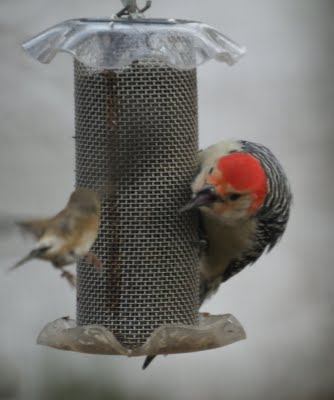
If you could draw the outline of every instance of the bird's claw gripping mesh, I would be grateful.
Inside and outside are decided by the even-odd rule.
[[[92,69],[75,60],[76,168],[76,185],[99,190],[103,195],[103,201],[100,233],[92,250],[102,262],[103,269],[101,274],[83,261],[78,266],[77,321],[79,325],[98,324],[110,329],[120,343],[130,349],[140,346],[147,340],[153,330],[164,324],[178,324],[195,325],[198,319],[198,273],[197,222],[194,214],[178,212],[190,198],[190,184],[196,173],[198,143],[196,70],[179,71],[157,61],[148,60],[136,62],[118,72]]]

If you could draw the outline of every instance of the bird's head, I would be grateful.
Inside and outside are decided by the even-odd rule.
[[[99,214],[101,206],[100,195],[96,191],[86,188],[77,188],[71,195],[68,204],[68,206],[79,210],[83,212]]]
[[[193,195],[191,201],[182,209],[183,211],[195,208],[204,207],[219,216],[225,219],[240,219],[248,217],[256,213],[263,203],[267,190],[266,174],[260,162],[255,157],[248,153],[242,152],[233,152],[217,159],[211,167],[205,168],[197,177],[194,182],[192,187]]]

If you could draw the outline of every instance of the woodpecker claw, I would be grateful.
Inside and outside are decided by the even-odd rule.
[[[199,239],[192,242],[198,247],[199,252],[199,256],[203,255],[207,250],[209,245],[208,240],[204,239]]]

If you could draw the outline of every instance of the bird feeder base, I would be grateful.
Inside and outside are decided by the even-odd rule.
[[[68,317],[60,318],[47,324],[40,333],[37,340],[37,344],[64,350],[94,354],[105,354],[133,356],[138,356],[179,353],[191,352],[207,350],[222,347],[235,342],[245,339],[246,335],[242,326],[236,318],[232,314],[216,315],[205,314],[200,314],[199,324],[195,326],[179,324],[168,324],[161,326],[153,331],[151,335],[143,345],[134,349],[128,349],[119,342],[111,331],[102,326],[96,325],[77,326],[76,322]]]

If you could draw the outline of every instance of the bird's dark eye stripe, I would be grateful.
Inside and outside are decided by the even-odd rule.
[[[230,200],[234,201],[238,199],[242,196],[240,193],[233,193],[229,194],[229,196]]]
[[[211,174],[213,170],[213,167],[211,167],[210,171],[209,169],[209,174]]]

